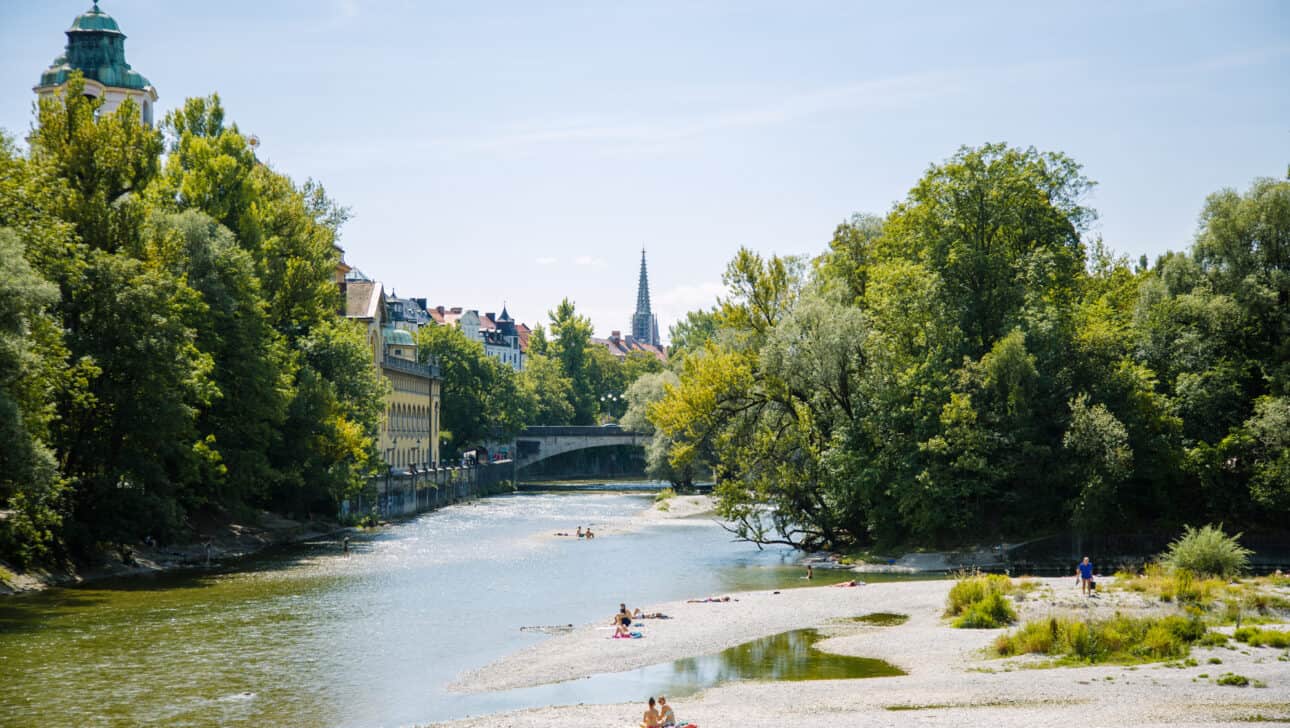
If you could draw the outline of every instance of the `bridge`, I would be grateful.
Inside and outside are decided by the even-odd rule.
[[[540,426],[528,427],[517,435],[514,459],[516,469],[521,469],[538,462],[563,453],[600,447],[626,445],[644,447],[650,436],[625,430],[617,425],[599,426]]]

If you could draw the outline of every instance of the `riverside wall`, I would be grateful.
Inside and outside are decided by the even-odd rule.
[[[502,460],[461,467],[443,467],[400,473],[391,473],[371,478],[362,492],[341,504],[340,515],[342,519],[359,518],[372,514],[384,519],[413,515],[470,499],[512,491],[514,468],[511,460]]]

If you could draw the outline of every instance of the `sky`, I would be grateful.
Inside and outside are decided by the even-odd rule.
[[[765,254],[819,254],[836,226],[855,212],[886,213],[929,168],[964,146],[999,141],[1067,153],[1098,183],[1088,201],[1100,214],[1090,233],[1133,260],[1190,245],[1206,195],[1223,188],[1245,189],[1255,177],[1283,177],[1290,162],[1290,2],[1230,0],[1215,2],[714,2],[432,2],[401,0],[220,0],[102,0],[127,36],[127,60],[158,88],[160,114],[187,98],[219,92],[231,121],[261,139],[260,158],[299,181],[315,178],[354,215],[341,232],[347,261],[401,296],[425,296],[434,304],[499,311],[505,302],[515,319],[537,325],[564,296],[592,319],[599,335],[631,328],[641,248],[647,249],[652,298],[662,331],[688,310],[710,306],[722,291],[721,273],[741,245]],[[66,43],[63,32],[91,0],[0,0],[0,128],[19,138],[31,127],[34,83]]]

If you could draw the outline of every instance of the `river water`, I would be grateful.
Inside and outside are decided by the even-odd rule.
[[[479,695],[450,694],[445,687],[464,671],[485,664],[546,637],[519,627],[607,621],[620,602],[637,605],[738,590],[801,585],[792,551],[739,544],[709,518],[686,519],[633,528],[632,516],[650,504],[649,496],[626,493],[525,493],[455,505],[353,540],[348,558],[334,541],[307,544],[235,564],[237,569],[178,573],[117,580],[0,601],[0,725],[314,725],[341,726],[408,725],[539,705],[633,700],[650,688],[672,685],[667,666],[553,686]],[[603,534],[591,543],[552,535],[591,524]]]

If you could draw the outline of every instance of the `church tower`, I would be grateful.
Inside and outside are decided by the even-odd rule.
[[[661,346],[656,315],[652,313],[651,308],[645,252],[642,248],[642,254],[639,278],[636,308],[631,324],[632,337],[637,341],[655,346]]]
[[[40,98],[52,96],[64,88],[69,75],[74,71],[80,71],[84,74],[86,95],[102,98],[104,102],[99,113],[110,113],[116,110],[125,99],[129,98],[139,107],[142,121],[150,126],[153,122],[153,113],[158,94],[147,78],[132,69],[125,59],[124,42],[126,37],[113,18],[100,10],[95,1],[93,7],[76,18],[66,33],[68,41],[64,53],[56,58],[51,66],[41,74],[40,83],[33,89]]]

